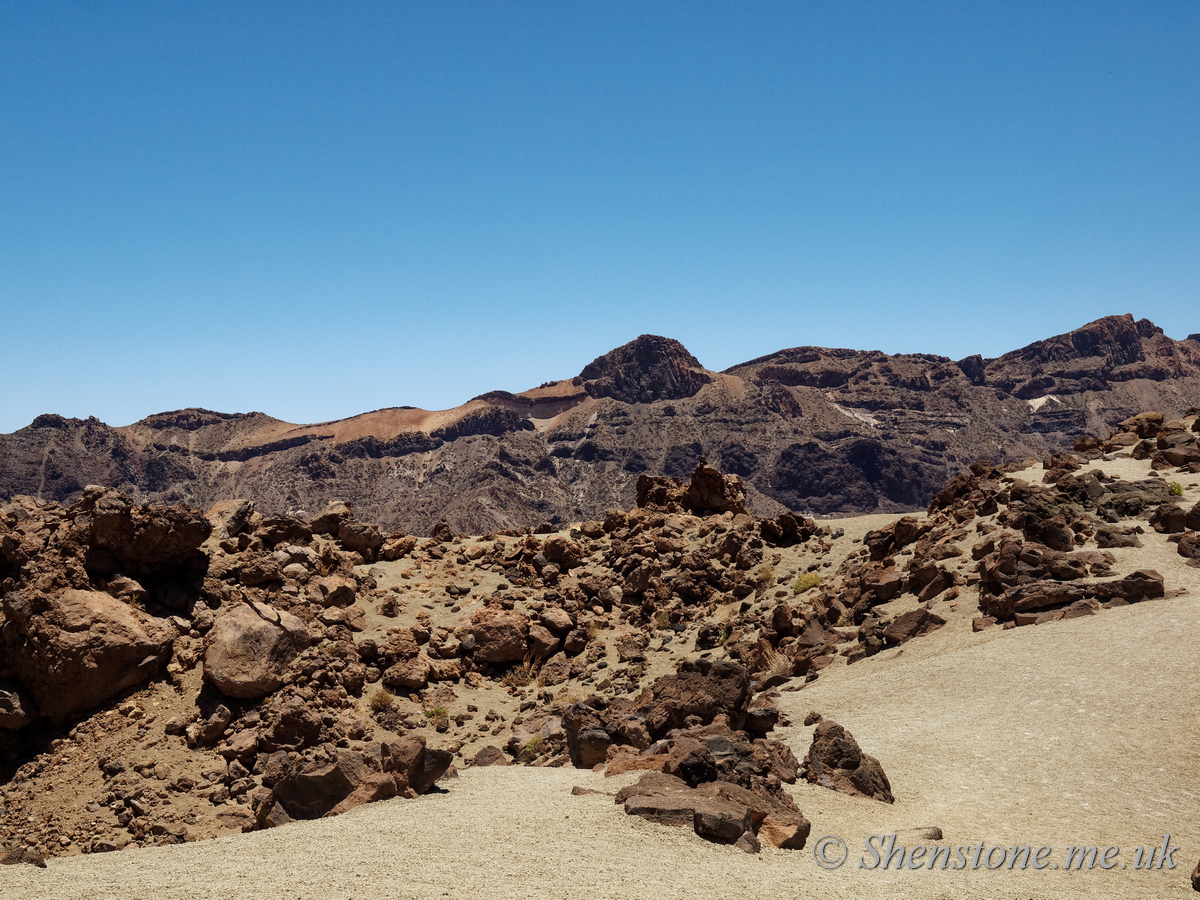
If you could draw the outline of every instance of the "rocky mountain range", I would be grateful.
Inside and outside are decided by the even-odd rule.
[[[923,508],[948,480],[980,457],[997,463],[1062,451],[1084,433],[1103,433],[1143,408],[1181,416],[1200,398],[1200,333],[1176,342],[1149,320],[1114,315],[993,359],[803,347],[784,350],[717,372],[708,370],[677,341],[647,334],[590,362],[577,376],[515,394],[494,390],[446,412],[397,406],[319,425],[294,425],[258,412],[245,414],[189,409],[157,414],[125,427],[47,414],[11,435],[0,435],[0,497],[24,496],[73,503],[90,483],[119,489],[138,502],[209,504],[223,499],[252,497],[261,513],[306,518],[335,498],[347,501],[364,517],[387,527],[426,535],[442,520],[455,531],[471,533],[602,518],[605,509],[631,507],[640,474],[686,477],[702,458],[745,479],[751,509],[759,515],[897,512]]]

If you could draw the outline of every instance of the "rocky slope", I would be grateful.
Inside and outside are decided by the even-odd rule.
[[[1200,397],[1200,335],[1174,342],[1151,323],[1128,315],[1104,319],[989,361],[805,347],[782,351],[717,373],[707,370],[676,341],[646,335],[589,363],[577,377],[516,394],[492,392],[446,412],[397,407],[319,425],[292,425],[259,413],[229,414],[192,409],[156,415],[124,428],[46,414],[12,435],[0,435],[0,496],[28,495],[66,503],[78,499],[85,483],[117,487],[139,502],[208,504],[233,497],[253,497],[260,512],[308,518],[333,498],[349,500],[362,516],[388,527],[428,535],[439,520],[464,533],[597,518],[608,508],[631,506],[639,474],[686,476],[702,457],[746,480],[752,509],[763,516],[790,510],[813,514],[905,511],[921,508],[948,479],[977,457],[999,462],[1061,451],[1086,431],[1101,432],[1143,408],[1181,415]]]
[[[615,794],[627,812],[753,851],[765,840],[783,849],[803,847],[809,825],[785,786],[801,777],[870,802],[892,800],[885,759],[875,760],[841,726],[812,715],[812,746],[802,762],[776,730],[787,726],[773,699],[893,647],[915,653],[927,635],[969,637],[974,629],[1019,627],[1104,613],[1109,607],[1185,593],[1200,562],[1200,422],[1145,413],[1102,440],[1084,437],[1071,452],[1003,470],[980,462],[939,491],[923,516],[866,516],[834,529],[791,514],[751,517],[740,479],[698,465],[688,483],[644,476],[634,488],[640,506],[558,530],[513,530],[468,537],[443,529],[427,539],[380,529],[336,501],[308,520],[261,514],[250,501],[225,501],[208,510],[137,505],[113,489],[88,488],[74,505],[20,498],[0,507],[0,836],[10,861],[188,840],[330,815],[379,798],[417,796],[467,763],[605,767],[609,773],[646,771],[638,785]]]

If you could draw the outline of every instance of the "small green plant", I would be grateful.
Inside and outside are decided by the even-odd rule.
[[[436,708],[425,709],[424,714],[427,718],[434,719],[445,717],[447,714],[447,710],[443,707],[434,707]]]
[[[657,629],[666,629],[670,624],[669,615],[666,610],[659,610],[654,617],[654,624]]]
[[[1168,491],[1169,495],[1175,497],[1182,496],[1184,491],[1182,484],[1176,481],[1170,483]]]
[[[821,584],[821,576],[815,572],[806,574],[798,578],[792,587],[795,595],[801,594]]]
[[[534,736],[522,750],[520,756],[525,759],[531,759],[537,756],[545,740],[541,733]]]
[[[387,711],[394,707],[395,701],[395,696],[389,691],[385,689],[381,689],[370,698],[369,705],[370,709],[375,712],[380,713]]]
[[[836,623],[838,627],[848,627],[853,626],[854,623],[852,618],[849,614],[845,614],[840,617]]]

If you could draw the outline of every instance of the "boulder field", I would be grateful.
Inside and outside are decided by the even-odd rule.
[[[937,493],[925,514],[819,521],[793,513],[751,516],[742,479],[699,462],[688,479],[642,476],[635,507],[560,529],[550,525],[466,537],[441,524],[427,537],[384,531],[335,501],[310,518],[261,514],[250,500],[223,500],[207,510],[140,504],[115,490],[90,486],[70,506],[20,497],[0,506],[0,839],[8,863],[191,840],[341,813],[366,802],[417,797],[469,765],[571,766],[639,777],[612,794],[625,812],[744,850],[803,848],[812,828],[788,787],[803,782],[842,792],[863,803],[895,802],[885,760],[870,756],[871,740],[814,713],[800,731],[776,706],[778,697],[884,651],[905,652],[925,641],[965,640],[980,630],[1039,625],[1178,594],[1195,565],[1200,495],[1193,459],[1197,420],[1141,414],[1105,438],[1082,437],[1071,451],[1001,468],[980,460]]]

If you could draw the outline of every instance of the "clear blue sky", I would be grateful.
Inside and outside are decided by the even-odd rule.
[[[1200,2],[467,3],[0,2],[0,432],[12,432],[45,411],[127,424],[151,413],[189,406],[267,413],[296,422],[323,421],[393,404],[445,409],[492,388],[515,391],[576,373],[594,357],[647,331],[677,338],[713,370],[798,344],[991,357],[1111,313],[1150,317],[1176,339],[1200,329]]]

